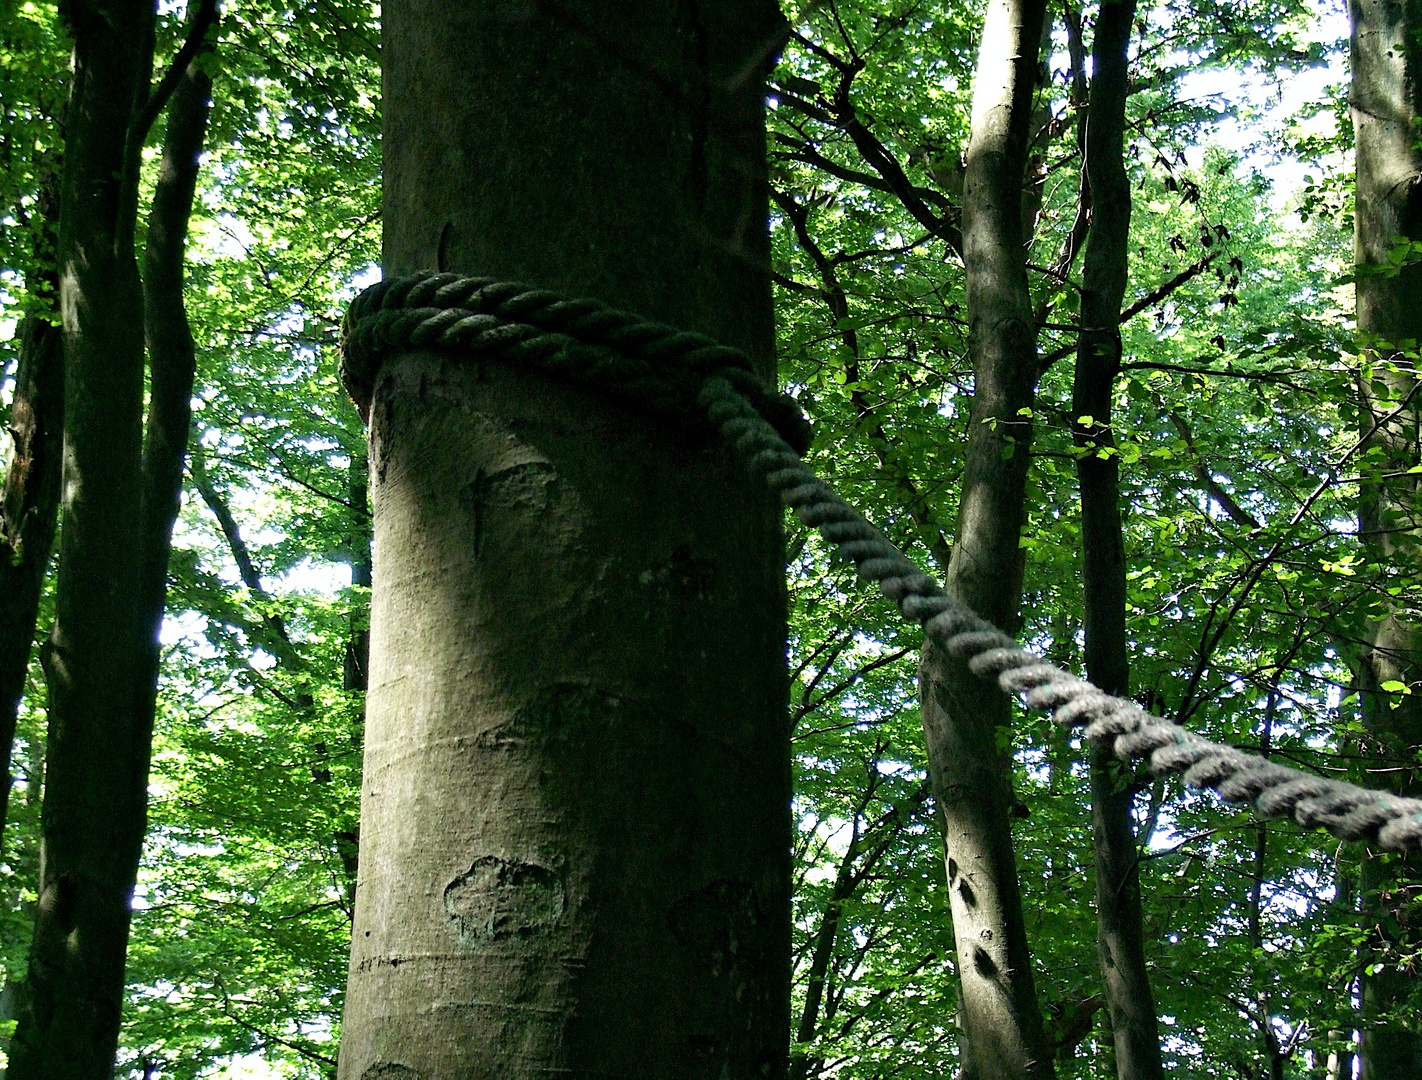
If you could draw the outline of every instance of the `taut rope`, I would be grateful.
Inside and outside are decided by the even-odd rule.
[[[1025,699],[1027,706],[1052,710],[1055,721],[1108,744],[1121,760],[1145,759],[1154,773],[1179,772],[1190,785],[1213,789],[1228,801],[1250,803],[1262,817],[1291,817],[1304,828],[1323,827],[1341,840],[1368,840],[1390,850],[1422,849],[1422,802],[1309,774],[1203,738],[1038,657],[947,593],[811,470],[799,456],[808,447],[808,426],[794,401],[769,391],[753,376],[747,354],[704,337],[641,319],[592,300],[570,300],[529,286],[447,274],[424,274],[377,283],[354,300],[345,318],[342,379],[363,410],[367,408],[380,362],[388,353],[417,348],[457,351],[528,364],[543,372],[625,398],[657,414],[713,427],[801,520],[820,534],[911,621],[967,664],[974,673]]]

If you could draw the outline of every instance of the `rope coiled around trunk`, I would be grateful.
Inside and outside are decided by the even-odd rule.
[[[447,274],[421,274],[377,283],[358,296],[347,313],[343,336],[342,380],[362,409],[367,408],[380,364],[389,353],[420,347],[527,363],[540,371],[629,400],[657,414],[716,430],[807,527],[813,527],[898,609],[979,676],[1024,699],[1028,707],[1051,710],[1055,721],[1106,745],[1122,760],[1144,760],[1154,773],[1180,772],[1187,784],[1214,790],[1230,802],[1250,803],[1263,818],[1290,817],[1305,828],[1323,827],[1341,840],[1372,842],[1388,850],[1422,849],[1422,802],[1307,773],[1201,737],[1044,660],[952,597],[813,472],[800,457],[810,442],[808,424],[793,401],[765,388],[753,374],[746,353],[609,307],[594,300],[571,300],[529,286]]]

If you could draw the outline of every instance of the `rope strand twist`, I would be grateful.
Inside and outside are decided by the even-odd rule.
[[[584,299],[572,300],[524,285],[446,274],[421,274],[376,283],[353,301],[344,323],[342,377],[363,412],[367,408],[382,359],[391,353],[420,347],[527,363],[539,370],[631,401],[653,413],[715,430],[806,526],[812,527],[910,620],[981,677],[1092,740],[1107,745],[1122,761],[1143,760],[1155,774],[1180,773],[1187,785],[1214,790],[1227,801],[1250,804],[1262,818],[1291,818],[1305,829],[1324,828],[1343,841],[1368,841],[1397,852],[1422,848],[1422,801],[1303,772],[1207,739],[1093,685],[1030,651],[949,594],[812,471],[801,457],[809,445],[809,426],[794,401],[770,391],[755,378],[745,352]]]

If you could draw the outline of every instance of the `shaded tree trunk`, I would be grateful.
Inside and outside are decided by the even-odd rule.
[[[700,442],[611,400],[500,364],[415,352],[386,360],[369,409],[375,556],[358,892],[340,1071],[347,1080],[457,1076],[784,1077],[788,1061],[790,816],[780,512],[718,445]],[[466,6],[449,0],[405,0],[385,5],[385,272],[438,268],[518,280],[601,299],[744,348],[773,379],[761,78],[783,39],[783,22],[769,0],[603,6],[577,1]]]
[[[1126,630],[1126,569],[1119,499],[1119,464],[1111,422],[1114,386],[1122,358],[1120,315],[1127,280],[1131,197],[1124,161],[1124,124],[1128,82],[1128,49],[1133,27],[1135,0],[1105,0],[1096,19],[1085,151],[1085,172],[1092,210],[1084,260],[1081,316],[1072,405],[1082,519],[1085,655],[1088,677],[1107,693],[1129,694],[1129,665]],[[1163,1075],[1154,1002],[1146,968],[1136,839],[1131,815],[1134,793],[1132,773],[1106,747],[1097,745],[1091,751],[1092,822],[1099,958],[1115,1053],[1116,1075],[1123,1080],[1159,1080]]]
[[[15,444],[0,501],[0,785],[0,851],[3,843],[11,786],[10,762],[17,720],[29,669],[41,594],[52,550],[59,504],[63,415],[63,345],[60,327],[45,314],[29,314],[19,326],[19,359],[7,429]],[[40,184],[38,212],[41,221],[32,269],[27,273],[27,290],[33,296],[57,299],[59,290],[55,245],[58,208],[58,178],[52,175]]]
[[[350,558],[352,586],[369,589],[372,581],[372,561],[368,461],[364,452],[352,456],[348,484],[348,492],[351,509]],[[369,646],[368,610],[363,609],[351,613],[349,636],[344,659],[343,689],[364,692],[368,684]]]
[[[1023,566],[1020,539],[1032,427],[1030,414],[1037,374],[1034,317],[1026,269],[1021,207],[1045,6],[1041,0],[993,0],[988,9],[975,76],[971,135],[965,175],[963,230],[974,396],[957,531],[947,575],[947,589],[1008,632],[1017,628]],[[1053,1076],[1053,1055],[1045,1032],[1032,974],[1011,834],[1010,700],[994,686],[975,677],[962,662],[929,643],[919,669],[933,795],[944,815],[947,868],[962,995],[960,1020],[973,1061],[965,1071],[990,1079]]]
[[[125,957],[133,891],[144,833],[157,659],[169,540],[179,498],[192,378],[192,344],[181,299],[183,249],[207,107],[207,77],[188,64],[215,16],[215,2],[195,6],[192,33],[169,74],[151,94],[155,7],[140,0],[102,0],[65,7],[75,45],[60,210],[59,259],[65,378],[63,495],[55,624],[44,657],[50,699],[44,800],[41,817],[41,875],[29,969],[9,1061],[10,1080],[104,1078],[111,1076],[123,1001]],[[139,159],[146,134],[160,108],[176,92],[153,208],[143,281],[134,252]],[[145,334],[153,359],[149,439],[145,446],[143,420]]]
[[[1422,242],[1422,150],[1417,141],[1417,122],[1422,113],[1422,0],[1351,0],[1350,62],[1352,74],[1351,106],[1356,138],[1355,264],[1365,268],[1386,264],[1397,237]],[[1370,349],[1363,359],[1372,367],[1362,378],[1365,429],[1373,424],[1370,417],[1391,407],[1383,400],[1403,397],[1414,390],[1416,343],[1422,339],[1422,264],[1414,257],[1395,274],[1361,273],[1356,279],[1357,325]],[[1422,630],[1407,612],[1382,611],[1357,662],[1364,724],[1373,740],[1391,757],[1414,758],[1422,736]],[[1418,990],[1416,975],[1400,970],[1394,958],[1382,958],[1378,969],[1365,958],[1362,984],[1363,1030],[1360,1058],[1362,1080],[1401,1080],[1422,1075],[1422,1038],[1407,999]],[[1419,504],[1416,480],[1366,482],[1360,490],[1359,517],[1365,552],[1374,563],[1414,574],[1420,553],[1414,522]],[[1415,853],[1406,860],[1363,859],[1360,876],[1363,918],[1380,928],[1374,946],[1416,947],[1422,862]],[[1414,405],[1370,439],[1378,473],[1404,472],[1419,460],[1419,408]],[[1395,788],[1411,795],[1419,792],[1418,770],[1391,773]],[[1381,687],[1395,680],[1415,690],[1399,702]],[[1411,356],[1400,353],[1410,343]]]
[[[145,333],[150,371],[149,400],[141,469],[142,506],[140,630],[145,650],[139,723],[148,725],[139,738],[150,741],[160,660],[160,643],[172,532],[181,504],[184,468],[191,427],[191,402],[196,363],[195,348],[183,298],[186,242],[202,148],[207,128],[211,79],[202,69],[201,57],[188,65],[171,99],[159,176],[150,213],[143,272]]]
[[[55,625],[44,655],[50,701],[44,802],[41,817],[41,875],[24,1000],[10,1051],[9,1076],[15,1080],[105,1077],[111,1069],[119,1029],[130,902],[143,832],[147,755],[134,727],[140,646],[137,630],[140,570],[140,478],[143,384],[142,293],[133,249],[137,186],[128,145],[147,95],[152,66],[154,8],[143,0],[98,0],[68,4],[65,9],[74,41],[73,83],[67,114],[58,247],[65,375],[64,465]]]

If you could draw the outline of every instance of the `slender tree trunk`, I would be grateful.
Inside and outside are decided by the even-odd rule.
[[[1119,499],[1119,467],[1111,424],[1114,384],[1121,362],[1120,311],[1127,281],[1131,195],[1124,163],[1124,122],[1128,83],[1128,50],[1133,28],[1135,0],[1104,0],[1096,19],[1084,165],[1093,208],[1084,261],[1080,333],[1073,387],[1073,408],[1082,518],[1085,654],[1088,677],[1108,693],[1129,693],[1129,666],[1126,629],[1126,569]],[[1136,840],[1131,816],[1133,793],[1132,775],[1105,746],[1093,746],[1091,759],[1092,815],[1099,958],[1119,1080],[1159,1080],[1163,1075],[1155,1009],[1146,967]]]
[[[18,714],[29,669],[41,594],[52,549],[59,504],[63,415],[63,345],[60,327],[45,314],[27,315],[19,329],[19,360],[7,429],[15,445],[0,501],[0,785],[0,851],[3,843],[11,786],[10,762]],[[38,212],[42,223],[26,285],[31,296],[59,297],[55,244],[58,209],[58,177],[50,177],[40,184]]]
[[[1263,886],[1267,873],[1269,827],[1267,821],[1261,821],[1256,825],[1254,859],[1248,897],[1247,916],[1248,935],[1252,955],[1261,956],[1264,942],[1262,920]],[[1270,1020],[1270,996],[1266,988],[1256,994],[1256,1022],[1260,1031],[1261,1045],[1269,1064],[1271,1078],[1281,1078],[1289,1055],[1284,1053]],[[1279,693],[1277,684],[1280,672],[1276,672],[1274,683],[1268,694],[1260,739],[1260,757],[1268,758],[1271,752],[1273,728]]]
[[[988,8],[975,77],[971,134],[965,178],[963,229],[971,351],[975,372],[974,399],[956,540],[947,574],[948,589],[1009,632],[1017,627],[1023,568],[1020,545],[1036,371],[1035,326],[1026,269],[1021,204],[1045,7],[1043,0],[992,0]],[[947,867],[962,993],[961,1020],[977,1075],[994,1080],[1053,1076],[1053,1062],[1035,991],[1011,835],[1010,701],[997,688],[975,677],[963,663],[931,645],[926,645],[919,672],[933,793],[944,814]]]
[[[150,742],[159,674],[160,642],[172,532],[181,504],[184,468],[191,425],[191,402],[196,363],[195,349],[184,301],[186,239],[207,122],[212,84],[199,59],[189,64],[169,104],[166,137],[150,214],[143,272],[145,333],[150,371],[149,400],[141,469],[142,507],[140,628],[145,652],[140,694],[139,739]]]
[[[1417,123],[1422,114],[1422,0],[1351,0],[1351,102],[1356,141],[1355,263],[1363,267],[1385,264],[1396,237],[1422,242],[1422,149],[1417,142]],[[1387,614],[1373,625],[1369,644],[1358,664],[1365,727],[1390,757],[1413,758],[1422,741],[1422,628],[1404,611]],[[1361,382],[1364,399],[1370,410],[1389,407],[1376,401],[1380,388],[1390,397],[1412,392],[1416,361],[1395,351],[1422,338],[1422,265],[1414,258],[1396,274],[1362,273],[1356,282],[1358,328],[1372,348],[1365,358],[1374,368]],[[1395,1016],[1417,988],[1416,979],[1389,962],[1372,972],[1366,960],[1362,986],[1363,1022],[1361,1073],[1363,1080],[1401,1080],[1422,1075],[1422,1037],[1417,1024]],[[1360,527],[1367,556],[1381,565],[1414,562],[1420,551],[1412,524],[1419,505],[1416,481],[1393,480],[1362,485],[1360,493]],[[1418,933],[1416,901],[1405,902],[1406,891],[1422,887],[1422,861],[1416,854],[1400,862],[1365,855],[1360,874],[1364,919],[1377,925],[1383,940],[1415,949]],[[1379,472],[1406,471],[1422,453],[1417,430],[1422,409],[1415,406],[1373,436],[1373,448],[1380,450]],[[1412,795],[1421,790],[1417,770],[1391,773],[1395,787]],[[1415,690],[1399,703],[1379,688],[1387,681],[1400,681]]]
[[[132,151],[152,72],[154,9],[152,0],[74,0],[64,7],[74,42],[73,86],[67,113],[58,251],[65,368],[64,460],[55,626],[44,656],[50,702],[41,840],[41,869],[26,991],[10,1053],[10,1080],[97,1080],[110,1074],[119,1030],[131,896],[143,835],[149,746],[136,720],[142,642],[137,631],[141,574],[141,456],[143,380],[142,292],[133,248],[137,187],[136,155]]]
[[[1357,879],[1356,850],[1340,845],[1335,856],[1334,881],[1334,896],[1330,906],[1333,910],[1335,921],[1346,924],[1357,919]],[[1352,1049],[1357,1025],[1351,1022],[1347,1028],[1330,1030],[1328,1034],[1329,1042],[1343,1046],[1330,1050],[1327,1058],[1325,1080],[1354,1080],[1355,1054]],[[1355,977],[1349,979],[1343,988],[1347,1014],[1354,1014],[1356,981]]]
[[[842,858],[816,934],[807,977],[806,998],[797,1027],[796,1042],[807,1045],[814,1039],[820,1023],[820,1012],[844,905],[853,896],[859,881],[855,868],[859,858],[861,818],[876,785],[871,775],[851,821],[851,840]],[[813,1072],[818,1075],[819,1061],[807,1053],[792,1055],[788,1071],[789,1080],[803,1080]]]
[[[350,558],[352,585],[369,589],[372,581],[372,562],[368,461],[364,452],[352,456],[349,474],[348,492],[351,509]],[[368,610],[352,611],[350,618],[350,631],[344,661],[343,685],[345,689],[364,692],[368,683],[369,647]]]
[[[411,352],[385,362],[370,407],[375,557],[359,881],[340,1073],[347,1080],[567,1075],[664,1078],[785,1076],[789,1032],[789,752],[785,714],[785,618],[778,508],[734,464],[731,454],[601,396],[497,363]],[[385,5],[385,272],[438,268],[534,282],[571,295],[590,295],[742,347],[773,378],[761,77],[782,40],[783,22],[769,0],[599,5],[580,0],[470,5],[449,0],[402,0]]]

